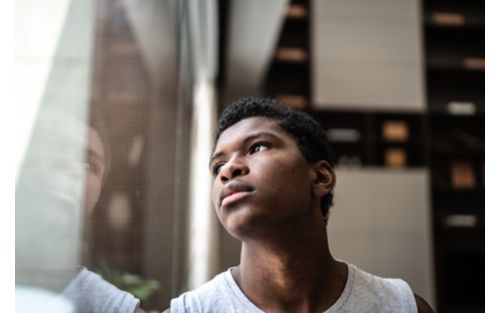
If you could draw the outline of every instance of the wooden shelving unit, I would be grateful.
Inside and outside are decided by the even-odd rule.
[[[327,111],[314,109],[311,103],[311,71],[312,61],[310,30],[311,20],[314,16],[308,0],[293,0],[285,21],[275,57],[271,64],[264,87],[267,96],[282,98],[283,102],[311,113],[324,125],[333,148],[337,165],[357,167],[363,166],[398,167],[429,167],[431,175],[432,206],[437,312],[484,312],[484,224],[485,160],[484,127],[485,101],[484,92],[485,50],[484,1],[452,0],[421,0],[427,110],[421,113],[337,109]]]
[[[422,115],[409,113],[383,113],[377,112],[315,111],[311,112],[321,123],[325,129],[334,152],[335,164],[343,166],[378,166],[391,168],[422,167],[427,163],[423,145],[424,137],[424,121]]]
[[[485,125],[484,114],[484,54],[484,1],[423,0],[423,5],[428,111],[430,167],[432,175],[432,197],[437,298],[437,308],[439,312],[484,312],[484,263],[485,259],[484,234],[485,215],[484,186],[485,158],[484,129]]]
[[[266,94],[271,97],[279,98],[284,103],[293,107],[301,109],[308,109],[310,101],[310,59],[309,28],[310,8],[307,0],[292,0],[288,10],[285,14],[285,18],[282,31],[279,39],[275,54],[270,66],[264,87]]]

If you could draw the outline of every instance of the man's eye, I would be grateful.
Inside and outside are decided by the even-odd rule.
[[[88,161],[84,163],[84,166],[87,171],[90,171],[96,174],[100,173],[99,172],[99,166],[96,164],[90,161]]]
[[[269,144],[261,142],[260,142],[253,144],[250,148],[249,152],[250,154],[254,154],[255,153],[263,150],[269,148]]]
[[[221,167],[225,164],[223,163],[219,163],[215,164],[212,168],[212,171],[213,175],[218,175],[218,172],[219,174]]]

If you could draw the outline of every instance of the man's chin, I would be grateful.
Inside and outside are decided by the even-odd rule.
[[[243,241],[246,239],[250,239],[256,236],[264,231],[268,223],[266,223],[262,216],[259,216],[247,208],[240,208],[238,212],[232,212],[233,214],[228,215],[222,223],[227,232],[233,237],[239,240]]]

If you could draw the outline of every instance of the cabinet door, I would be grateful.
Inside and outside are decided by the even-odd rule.
[[[419,0],[316,0],[312,2],[313,16],[312,20],[313,102],[317,108],[338,108],[413,111],[423,111],[425,107],[424,98],[420,14]]]

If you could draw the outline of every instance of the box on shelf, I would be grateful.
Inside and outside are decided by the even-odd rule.
[[[403,121],[393,120],[391,121],[386,121],[383,125],[382,135],[384,140],[389,141],[394,141],[403,142],[408,140],[409,136],[409,132],[408,125]]]
[[[451,185],[453,189],[473,189],[476,185],[476,177],[472,166],[469,162],[461,161],[457,161],[452,163],[450,167],[451,177]]]
[[[404,149],[400,148],[389,148],[385,150],[385,164],[390,167],[405,167],[407,163],[407,157],[406,152]]]

